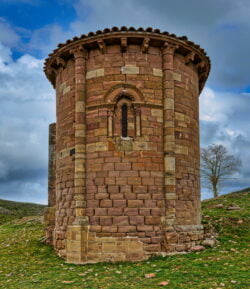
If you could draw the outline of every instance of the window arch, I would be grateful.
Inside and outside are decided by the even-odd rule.
[[[136,88],[135,88],[127,84],[122,86],[115,86],[106,93],[105,98],[106,102],[112,105],[107,113],[108,137],[118,137],[124,140],[134,139],[135,138],[141,136],[141,113],[140,109],[141,105],[143,105],[141,92]]]

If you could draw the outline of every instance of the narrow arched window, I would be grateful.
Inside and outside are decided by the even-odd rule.
[[[128,108],[126,104],[123,104],[121,108],[122,112],[121,124],[122,132],[122,137],[127,137],[128,135]]]

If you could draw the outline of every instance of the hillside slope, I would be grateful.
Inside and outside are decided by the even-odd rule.
[[[163,288],[180,289],[250,289],[249,263],[250,257],[249,251],[250,237],[250,210],[249,206],[250,196],[248,191],[234,193],[203,202],[203,223],[211,230],[213,225],[219,234],[217,245],[204,251],[180,255],[164,257],[155,257],[145,262],[109,264],[107,263],[82,266],[67,264],[54,253],[52,248],[42,243],[40,239],[43,235],[43,225],[39,222],[39,218],[35,219],[27,218],[0,226],[0,288],[16,289],[21,288],[25,289],[74,288],[104,289],[147,288],[160,288],[160,282]],[[155,273],[152,278],[145,278],[145,274]],[[228,207],[236,207],[240,208],[228,211]]]
[[[27,216],[35,216],[42,215],[45,207],[44,205],[37,204],[31,203],[27,203],[17,202],[5,200],[0,199],[0,225],[12,220],[19,218],[21,218]]]

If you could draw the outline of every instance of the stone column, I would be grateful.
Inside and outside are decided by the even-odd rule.
[[[86,134],[86,112],[85,108],[86,104],[86,50],[81,46],[71,50],[75,60],[75,162],[74,185],[74,205],[75,219],[72,225],[68,226],[67,237],[67,262],[80,264],[84,263],[86,256],[88,225],[88,218],[85,213],[86,207]]]
[[[175,219],[175,211],[176,189],[175,166],[175,132],[174,128],[175,108],[174,83],[173,71],[174,57],[174,53],[176,48],[177,50],[177,45],[171,44],[165,41],[162,52],[163,74],[163,98],[164,102],[163,106],[164,128],[164,170],[165,192],[166,212],[164,221],[166,230],[170,226],[174,225]]]

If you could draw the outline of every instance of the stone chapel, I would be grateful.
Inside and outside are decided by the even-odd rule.
[[[203,49],[184,36],[180,37],[152,28],[142,28],[112,27],[76,37],[57,47],[46,60],[44,70],[47,77],[56,90],[56,123],[49,125],[49,203],[45,213],[45,218],[47,242],[53,245],[58,254],[71,263],[81,264],[108,261],[144,260],[153,255],[185,251],[189,250],[203,239],[203,230],[200,217],[199,142],[199,95],[209,74],[210,61]]]

